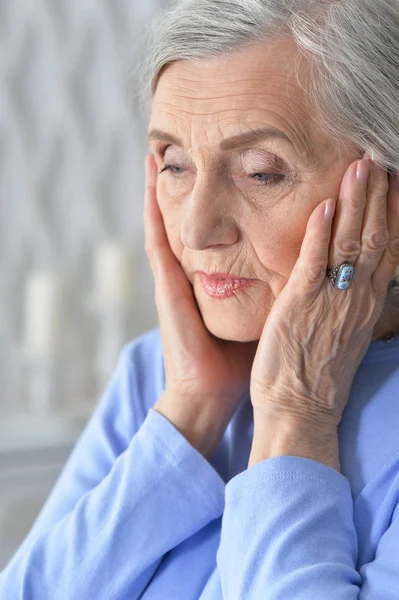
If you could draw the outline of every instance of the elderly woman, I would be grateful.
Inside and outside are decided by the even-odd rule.
[[[32,530],[0,577],[1,599],[192,600],[328,599],[397,600],[399,596],[399,330],[399,302],[393,276],[399,262],[399,143],[399,3],[394,0],[186,0],[160,18],[147,66],[151,92],[145,214],[146,248],[154,276],[159,326],[124,347],[115,373]]]

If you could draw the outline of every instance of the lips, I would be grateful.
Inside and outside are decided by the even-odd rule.
[[[213,298],[220,299],[228,298],[242,291],[254,283],[254,279],[250,279],[235,277],[226,273],[216,273],[208,274],[202,271],[197,271],[200,277],[201,284],[204,291]]]

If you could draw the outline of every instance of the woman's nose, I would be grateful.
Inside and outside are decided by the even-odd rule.
[[[239,231],[231,210],[232,200],[228,191],[216,190],[214,186],[207,186],[204,184],[196,184],[194,189],[183,205],[184,216],[182,221],[180,237],[184,246],[192,250],[202,250],[211,246],[228,245],[234,244],[238,240]]]

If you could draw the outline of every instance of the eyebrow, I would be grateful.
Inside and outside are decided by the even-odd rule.
[[[266,127],[254,130],[253,130],[236,135],[221,141],[220,146],[221,150],[228,150],[242,146],[248,145],[250,143],[264,141],[262,140],[273,138],[278,138],[287,140],[293,147],[294,145],[290,138],[282,131],[276,128],[270,127]],[[147,141],[156,140],[167,142],[182,147],[183,145],[181,140],[177,137],[159,129],[152,129],[149,133]]]

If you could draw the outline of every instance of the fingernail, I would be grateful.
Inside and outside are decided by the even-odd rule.
[[[336,203],[335,198],[329,198],[325,203],[325,209],[324,216],[326,220],[331,220],[335,212]]]
[[[370,168],[368,164],[365,160],[358,161],[356,176],[359,181],[364,184],[367,183],[369,175],[370,169]]]
[[[366,152],[365,153],[363,157],[370,165],[372,167],[374,167],[376,163],[375,158],[375,154],[371,151],[370,153]]]

